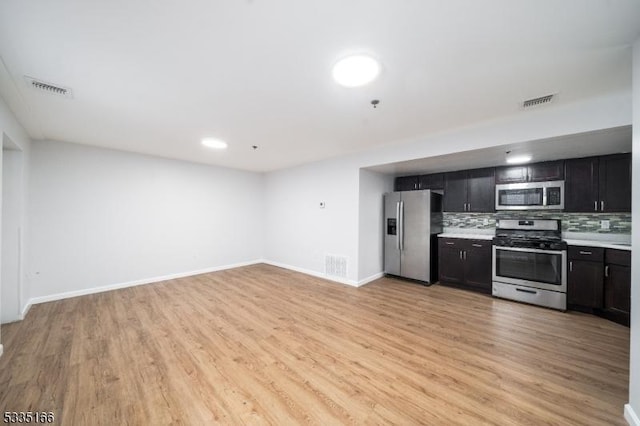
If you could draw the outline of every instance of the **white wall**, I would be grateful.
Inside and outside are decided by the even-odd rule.
[[[28,231],[28,225],[26,219],[27,193],[26,189],[28,182],[29,161],[30,151],[30,140],[25,131],[19,123],[4,101],[0,97],[0,139],[4,145],[5,141],[10,141],[12,148],[21,151],[21,160],[20,175],[18,182],[14,182],[20,189],[19,223],[23,237]],[[21,263],[19,267],[23,274],[19,279],[18,285],[21,287],[16,290],[24,296],[28,294],[26,275],[24,275],[26,259],[25,245],[20,243],[21,251],[18,257]],[[3,350],[2,344],[0,344],[0,355]],[[0,261],[0,273],[3,269]],[[0,204],[2,204],[2,198],[0,195]],[[0,317],[2,317],[1,307],[0,309]],[[0,308],[3,302],[0,299]],[[4,241],[4,236],[0,235]]]
[[[345,256],[348,260],[346,283],[355,284],[358,278],[358,219],[357,215],[359,198],[358,189],[359,169],[352,164],[339,159],[319,162],[308,165],[267,174],[265,185],[266,193],[265,218],[266,242],[265,259],[272,263],[310,273],[323,275],[325,268],[325,254]],[[320,202],[325,202],[325,209],[320,209]]]
[[[361,169],[359,176],[359,262],[359,270],[358,277],[359,283],[367,282],[380,276],[384,267],[383,249],[384,239],[384,210],[383,193],[393,191],[393,177],[367,170]]]
[[[632,229],[632,266],[631,271],[632,275],[631,294],[630,363],[629,402],[625,407],[625,417],[630,424],[640,426],[640,372],[640,251],[640,192],[640,38],[633,45],[633,108],[632,183],[632,221],[635,225]]]
[[[265,258],[277,264],[317,275],[324,275],[324,254],[341,254],[349,257],[348,284],[357,285],[367,278],[381,272],[382,245],[372,243],[378,236],[366,232],[380,232],[376,209],[359,208],[361,179],[364,175],[363,189],[369,187],[371,174],[360,175],[360,168],[377,165],[526,141],[536,140],[627,125],[631,124],[631,97],[629,93],[621,93],[573,104],[551,106],[409,141],[397,143],[355,154],[266,174],[266,245]],[[369,202],[382,190],[380,181],[369,194],[373,198],[363,197]],[[317,206],[321,200],[327,201],[326,211],[319,210]]]
[[[61,297],[150,281],[169,276],[186,274],[256,261],[262,258],[263,242],[263,175],[68,143],[40,141],[33,143],[28,218],[31,230],[27,240],[31,297],[34,303]]]
[[[21,271],[21,225],[23,188],[21,183],[22,175],[22,152],[15,149],[3,149],[2,154],[2,242],[1,257],[2,261],[0,291],[0,323],[6,323],[21,320],[21,311],[22,305],[21,298],[22,294]]]

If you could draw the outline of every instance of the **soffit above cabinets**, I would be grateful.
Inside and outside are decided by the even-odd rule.
[[[622,126],[614,128],[541,140],[530,141],[456,153],[374,166],[366,169],[387,174],[402,175],[421,174],[498,166],[506,166],[506,151],[517,154],[530,154],[532,158],[531,162],[538,162],[627,152],[631,152],[632,144],[632,126]]]

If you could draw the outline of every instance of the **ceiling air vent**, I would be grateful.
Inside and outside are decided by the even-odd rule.
[[[522,103],[523,108],[528,108],[545,104],[552,102],[555,96],[555,94],[550,94],[545,96],[544,96],[527,100],[526,100]]]
[[[61,86],[48,83],[28,76],[24,76],[29,85],[33,88],[47,93],[65,97],[72,98],[72,93],[71,89]]]

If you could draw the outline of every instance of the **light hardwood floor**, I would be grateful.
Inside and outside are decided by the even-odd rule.
[[[624,425],[623,404],[627,402],[629,329],[586,314],[557,312],[436,285],[429,287],[387,278],[356,289],[266,265],[257,265],[33,306],[25,321],[1,326],[5,353],[0,360],[0,408],[4,411],[55,411],[57,425],[125,424],[351,424],[536,425],[545,424]]]

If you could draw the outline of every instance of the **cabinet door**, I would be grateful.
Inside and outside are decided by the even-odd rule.
[[[435,174],[423,175],[419,176],[419,189],[440,190],[444,188],[444,173],[437,173]]]
[[[466,211],[467,195],[467,188],[466,181],[467,171],[461,171],[457,172],[445,173],[444,196],[444,205],[443,210],[446,212],[462,212]]]
[[[486,169],[477,169],[468,171],[467,178],[467,211],[474,212],[495,212],[495,168],[488,168]]]
[[[395,180],[395,186],[394,184],[395,191],[403,191],[418,190],[418,176],[404,176],[402,177],[397,177]]]
[[[598,211],[600,207],[598,195],[599,179],[598,180],[599,168],[598,157],[590,157],[588,158],[574,159],[565,161],[565,211],[570,212],[591,212]]]
[[[630,298],[631,276],[631,268],[627,266],[615,265],[607,265],[604,292],[604,310],[615,311],[628,315],[630,312]]]
[[[593,262],[574,260],[569,260],[568,274],[567,303],[569,304],[592,308],[603,308],[604,287],[603,283],[604,277],[604,264],[601,262]]]
[[[522,183],[527,181],[527,166],[509,166],[507,167],[500,167],[496,168],[495,177],[495,184]]]
[[[609,212],[631,212],[631,156],[626,154],[599,157],[599,179],[600,211]]]
[[[465,284],[478,289],[484,292],[491,292],[492,286],[492,254],[491,241],[477,240],[469,240],[463,257],[464,263],[464,272]]]
[[[563,180],[564,178],[564,161],[553,161],[549,162],[535,163],[528,166],[528,181],[533,182]]]
[[[462,255],[463,247],[462,240],[454,239],[439,238],[438,257],[439,281],[442,283],[447,283],[462,284],[464,281],[464,275]]]

